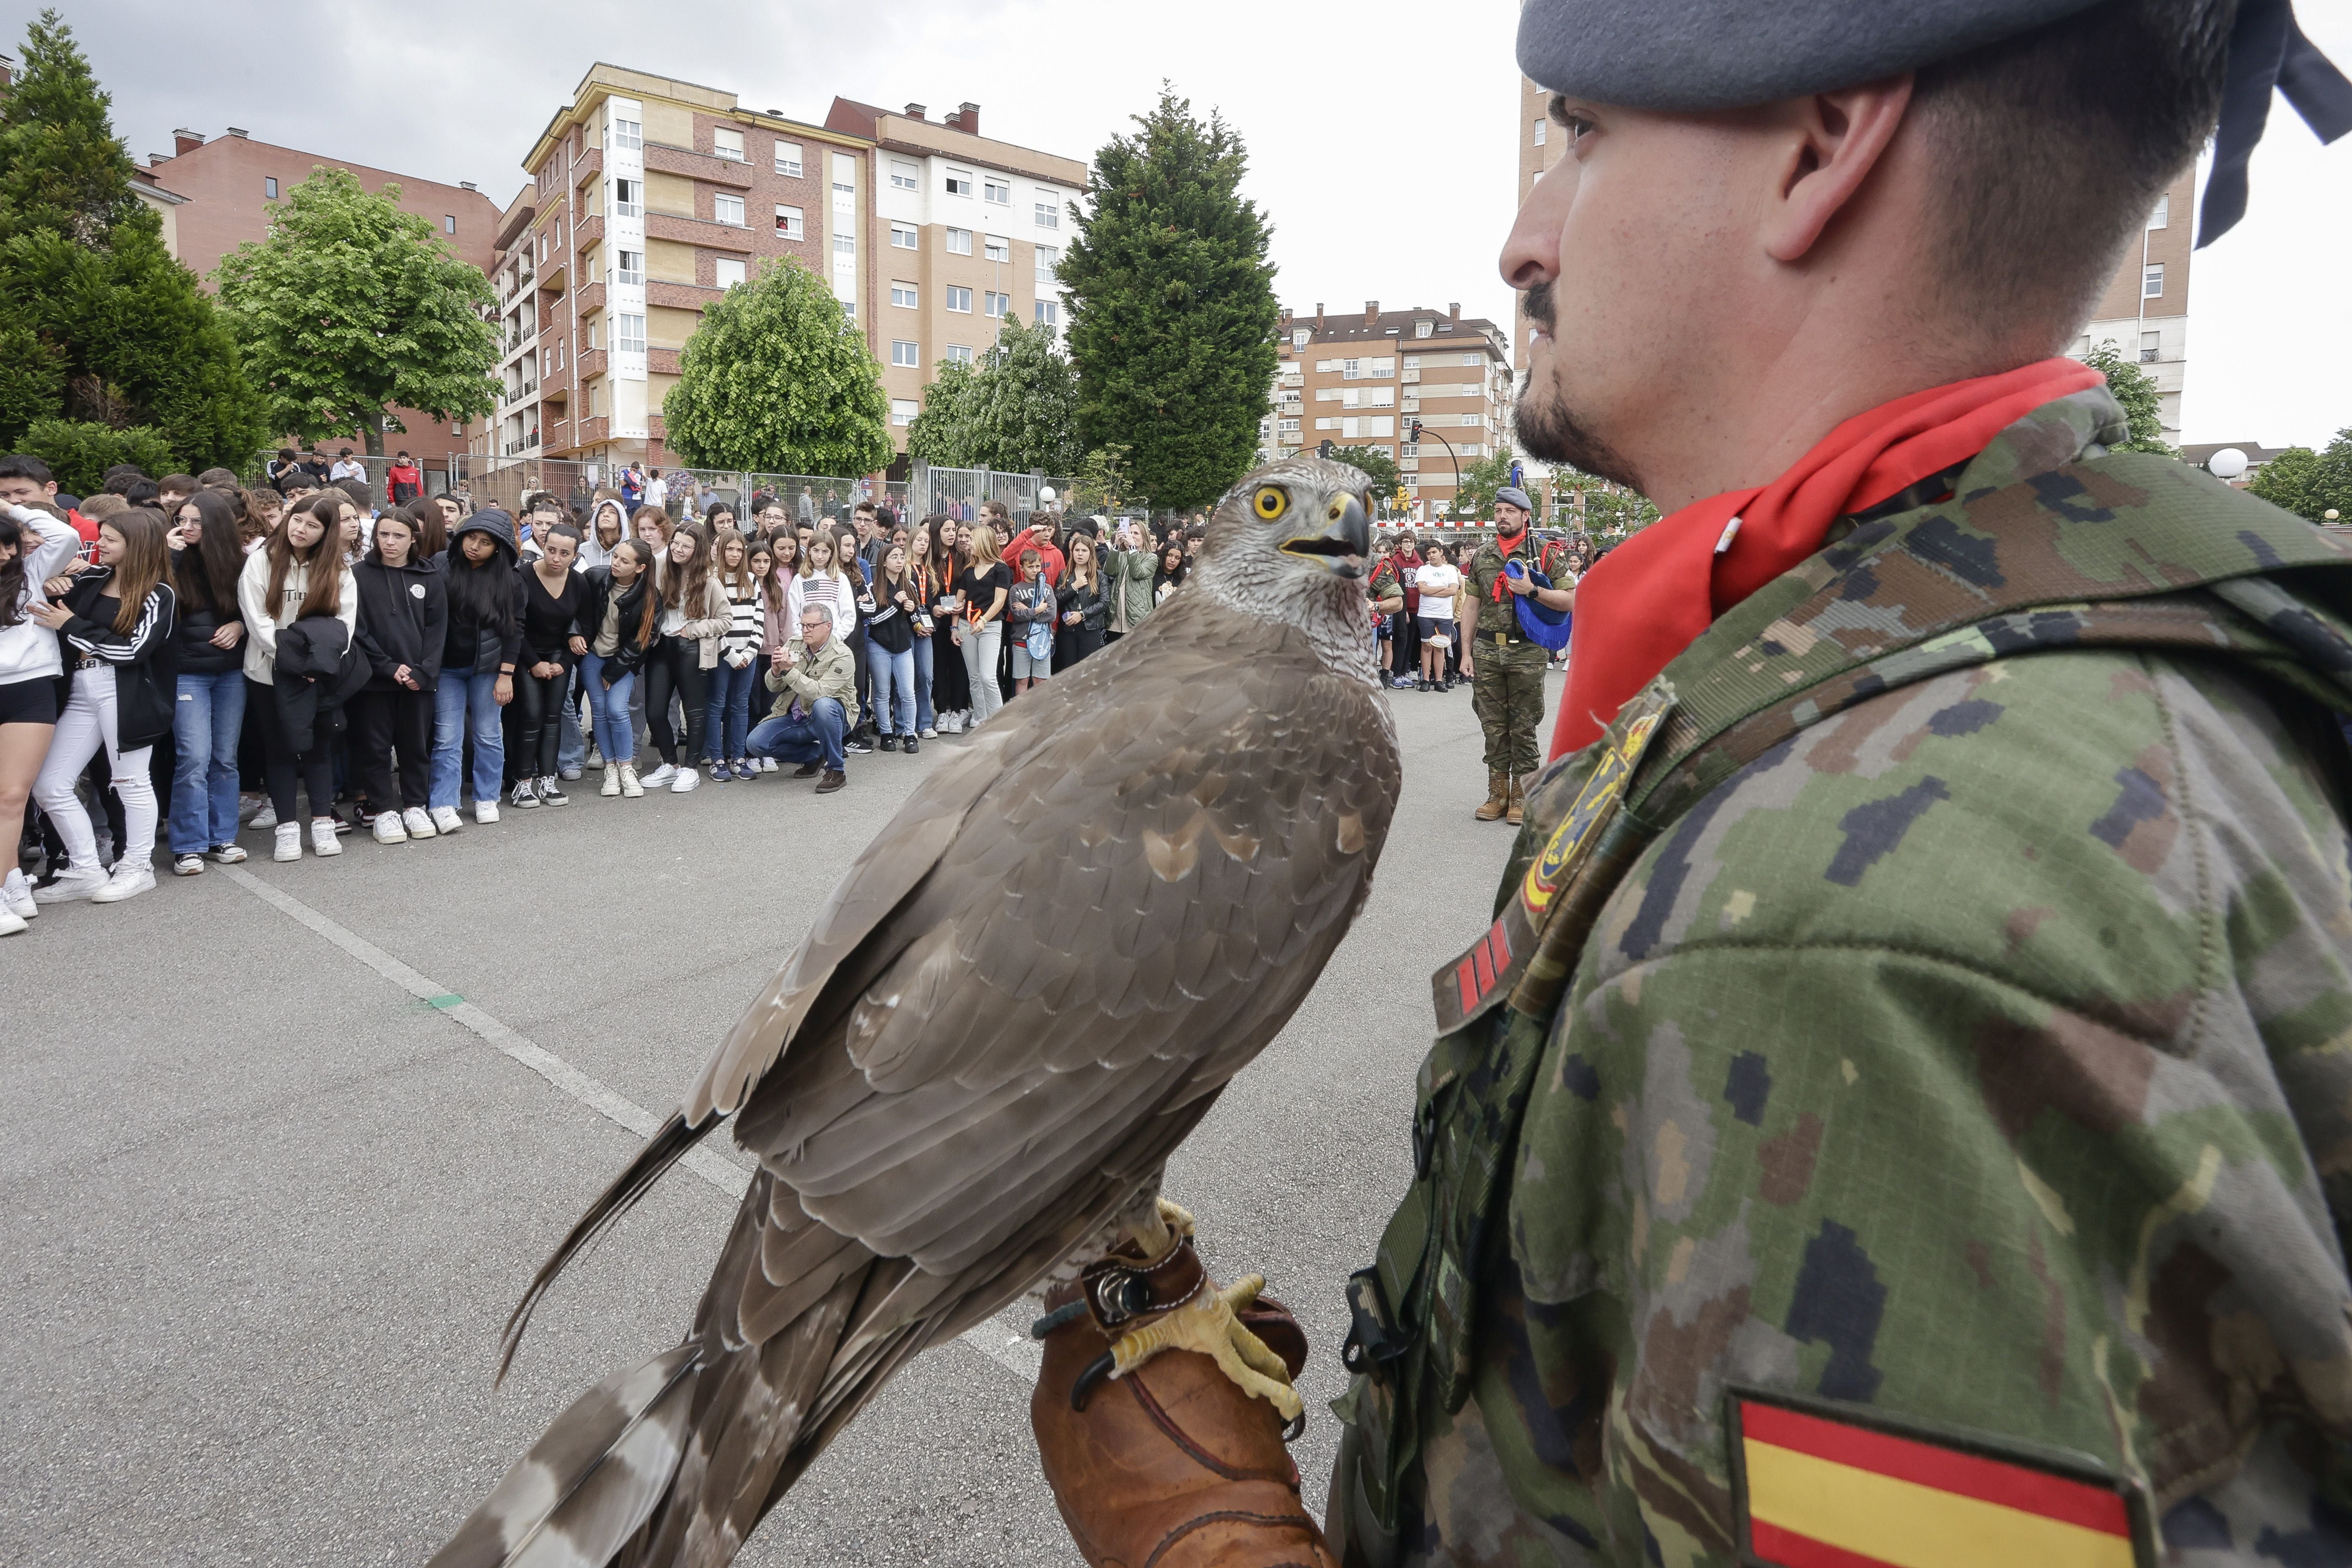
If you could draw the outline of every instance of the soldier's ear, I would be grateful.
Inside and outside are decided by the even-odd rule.
[[[1833,219],[1855,202],[1894,142],[1911,99],[1913,78],[1907,74],[1874,83],[1781,101],[1767,108],[1779,153],[1773,163],[1774,186],[1763,209],[1761,237],[1766,252],[1779,262],[1796,262],[1810,253]]]

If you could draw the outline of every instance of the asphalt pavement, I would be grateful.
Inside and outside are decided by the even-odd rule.
[[[850,859],[958,742],[946,738],[919,754],[853,757],[849,787],[823,799],[783,775],[627,802],[593,795],[425,843],[383,847],[355,833],[339,858],[272,864],[264,833],[244,836],[254,858],[111,907],[54,906],[0,948],[0,1562],[17,1565],[421,1563],[562,1406],[607,1373],[677,1342],[725,1235],[743,1158],[731,1145],[665,1180],[546,1300],[505,1385],[492,1387],[499,1330],[535,1267],[641,1141],[796,941]],[[1206,1258],[1220,1278],[1261,1271],[1308,1329],[1307,1430],[1293,1450],[1318,1513],[1336,1446],[1346,1275],[1365,1264],[1408,1177],[1412,1078],[1431,1036],[1428,977],[1484,924],[1460,890],[1500,872],[1511,832],[1471,820],[1486,784],[1469,694],[1391,693],[1405,758],[1403,795],[1370,902],[1304,1006],[1171,1161],[1166,1190],[1198,1215]],[[1029,1437],[1026,1311],[922,1357],[868,1407],[751,1539],[743,1564],[1076,1564]]]

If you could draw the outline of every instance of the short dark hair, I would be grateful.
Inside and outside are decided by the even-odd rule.
[[[121,487],[117,491],[115,485],[109,485],[110,492],[121,494],[130,507],[153,509],[160,505],[161,489],[153,481],[140,476],[118,481]]]
[[[159,483],[159,490],[172,490],[185,496],[201,488],[198,479],[194,476],[183,473],[166,475]]]
[[[233,470],[221,467],[208,468],[195,478],[200,488],[235,490],[239,488],[236,475]]]
[[[2103,0],[2062,20],[1921,68],[1916,72],[1912,105],[1948,178],[1937,216],[1952,300],[1970,313],[1995,318],[2047,320],[2054,337],[2077,331],[2112,277],[2123,248],[2172,179],[2192,162],[2218,119],[2235,4],[2229,0]]]
[[[0,458],[0,479],[26,479],[42,486],[54,482],[51,471],[46,463],[38,458],[28,454],[17,453]]]

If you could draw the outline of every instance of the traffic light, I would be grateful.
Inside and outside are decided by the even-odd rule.
[[[1320,441],[1318,447],[1318,458],[1328,460],[1332,456],[1335,445],[1332,440],[1327,438]]]
[[[1410,422],[1410,431],[1411,438],[1415,444],[1420,441],[1423,426],[1421,419],[1414,419]]]

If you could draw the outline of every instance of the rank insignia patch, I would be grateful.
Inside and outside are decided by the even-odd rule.
[[[1737,1390],[1727,1395],[1737,1522],[1742,1562],[1771,1568],[1961,1568],[1970,1564],[2033,1564],[2037,1568],[2143,1568],[2155,1561],[2144,1496],[2137,1488],[2084,1460],[1964,1435],[1930,1432],[1861,1407]]]

